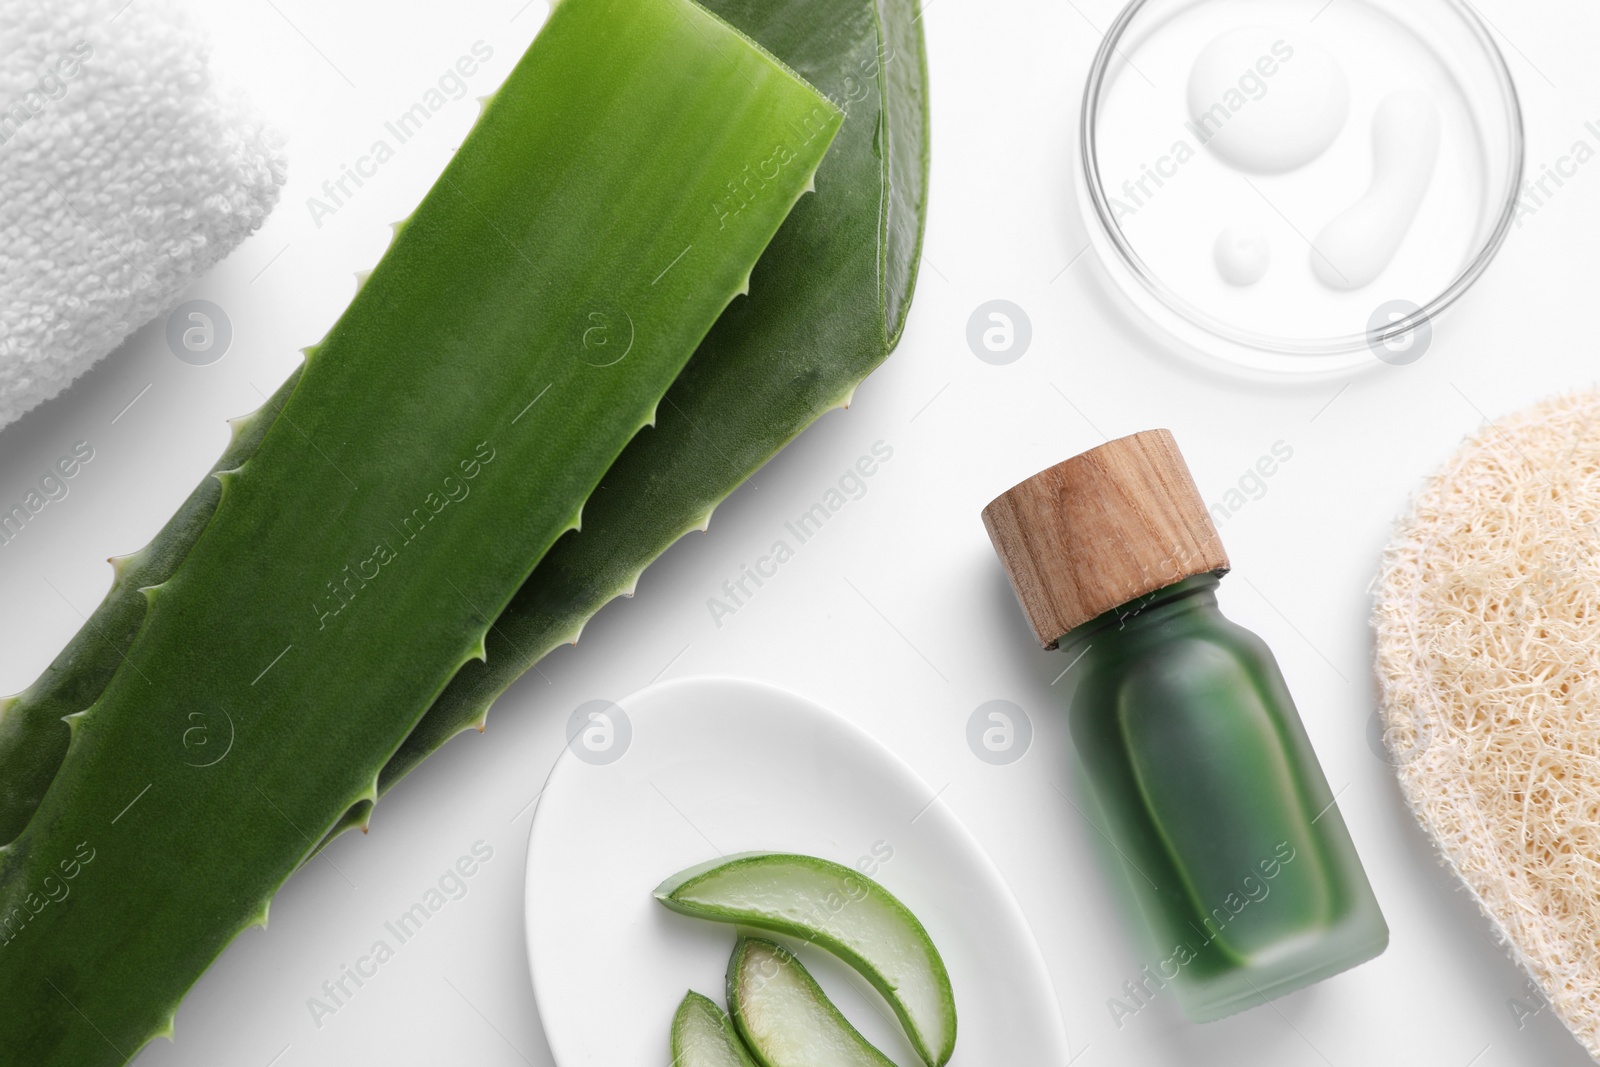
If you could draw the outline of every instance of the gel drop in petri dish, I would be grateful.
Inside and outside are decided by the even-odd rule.
[[[1419,330],[1464,293],[1488,264],[1512,221],[1522,173],[1523,133],[1517,96],[1505,63],[1480,21],[1459,0],[1416,0],[1285,3],[1280,0],[1133,0],[1110,29],[1088,77],[1080,134],[1079,198],[1099,263],[1135,318],[1173,350],[1231,370],[1271,376],[1340,374],[1381,365],[1372,323],[1380,309],[1410,309],[1381,317],[1382,324]]]

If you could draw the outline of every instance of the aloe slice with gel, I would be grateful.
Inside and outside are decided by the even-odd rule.
[[[754,938],[741,938],[730,960],[727,978],[727,997],[736,1027],[761,1067],[894,1067],[894,1063],[868,1042],[836,1008],[795,956],[775,943]]]
[[[690,868],[662,882],[655,895],[668,908],[690,916],[769,931],[817,945],[849,964],[880,992],[898,1016],[915,1050],[930,1067],[939,1067],[949,1060],[955,1044],[957,1025],[953,993],[944,963],[922,924],[899,900],[871,879],[853,869],[815,857],[780,853],[747,853]]]
[[[671,1031],[672,1067],[756,1067],[728,1015],[710,999],[691,990],[685,996],[674,1016]]]

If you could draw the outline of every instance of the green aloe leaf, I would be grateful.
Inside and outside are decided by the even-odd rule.
[[[382,771],[380,793],[456,734],[483,725],[490,706],[515,680],[552,649],[575,640],[586,621],[614,597],[632,592],[642,571],[684,533],[706,527],[715,506],[821,414],[846,404],[857,385],[888,355],[899,339],[915,283],[926,204],[928,153],[926,66],[917,8],[911,0],[708,0],[711,9],[756,40],[845,109],[843,127],[816,177],[817,192],[796,207],[754,270],[751,297],[728,308],[665,397],[655,427],[635,438],[604,478],[603,487],[585,506],[583,529],[560,540],[496,621],[487,638],[487,659],[466,664]],[[363,823],[372,804],[363,803],[342,819],[335,833]]]
[[[113,558],[114,583],[102,602],[86,619],[86,623],[34,684],[18,695],[0,700],[0,845],[13,840],[26,824],[67,753],[70,731],[63,717],[87,708],[101,695],[128,652],[146,615],[147,601],[141,589],[166,582],[175,572],[212,518],[223,491],[218,475],[238,468],[252,455],[300,377],[297,368],[261,410],[231,421],[232,437],[218,462],[147,546],[134,554]],[[198,748],[201,734],[190,736]]]
[[[642,425],[810,182],[842,119],[836,108],[742,35],[688,0],[564,0],[324,342],[313,347],[287,402],[244,465],[223,475],[216,511],[171,577],[145,592],[149,607],[124,661],[93,705],[71,717],[69,751],[25,828],[0,855],[0,1065],[120,1064],[171,1024],[180,996],[243,927],[264,922],[270,897],[348,807],[375,794],[378,772],[463,662],[484,655],[484,634]],[[715,210],[748,165],[764,177],[735,210]],[[198,727],[227,744],[197,755],[186,742]]]
[[[916,6],[908,0],[712,0],[711,9],[758,41],[847,110],[846,122],[818,173],[821,195],[799,202],[756,268],[757,292],[730,307],[669,393],[654,433],[637,437],[605,479],[607,501],[588,504],[586,532],[560,541],[490,632],[488,664],[468,664],[379,776],[381,793],[458,732],[483,725],[489,705],[534,662],[572,637],[603,604],[632,587],[641,571],[685,531],[704,527],[714,506],[789,440],[826,411],[839,406],[897,343],[911,301],[925,216],[928,160],[926,66]],[[0,711],[0,841],[15,837],[47,787],[67,747],[62,715],[89,705],[124,656],[146,607],[138,587],[163,582],[186,554],[213,511],[221,486],[208,478],[141,555],[147,563],[135,572],[121,565],[111,593],[40,681]],[[216,470],[234,469],[248,458],[266,427],[258,423],[251,434],[241,428]],[[363,800],[336,826],[334,834],[363,823],[371,804]],[[286,401],[292,378],[257,416],[266,419]]]

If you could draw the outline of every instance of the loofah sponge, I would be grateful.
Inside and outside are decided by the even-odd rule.
[[[180,293],[261,224],[274,205],[286,174],[276,139],[237,97],[218,92],[209,75],[206,38],[169,0],[0,0],[0,358],[0,428],[59,392],[139,327],[172,305]]]
[[[1384,554],[1374,621],[1382,721],[1403,791],[1419,821],[1493,923],[1498,936],[1541,987],[1553,1010],[1596,1059],[1600,1059],[1600,393],[1588,392],[1545,401],[1471,438],[1425,485]]]

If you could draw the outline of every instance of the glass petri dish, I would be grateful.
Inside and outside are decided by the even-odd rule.
[[[1522,178],[1525,133],[1515,84],[1486,27],[1462,0],[1132,0],[1110,27],[1090,69],[1082,107],[1077,187],[1091,242],[1112,284],[1176,350],[1214,366],[1261,377],[1334,376],[1377,365],[1412,362],[1428,347],[1435,318],[1462,296],[1492,260],[1513,221]],[[1313,106],[1301,126],[1297,113],[1331,60],[1344,102],[1342,122]],[[1270,159],[1277,146],[1299,144],[1320,115],[1325,135],[1309,159]],[[1394,248],[1359,270],[1335,267],[1352,243]],[[1394,123],[1396,102],[1423,99],[1424,129]],[[1266,155],[1240,164],[1238,146],[1248,134]],[[1219,250],[1224,243],[1245,248],[1244,262]]]

